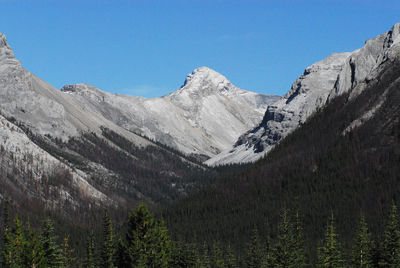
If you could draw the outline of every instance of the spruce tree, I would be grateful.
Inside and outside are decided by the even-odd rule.
[[[6,252],[5,249],[5,245],[9,244],[8,243],[10,221],[9,218],[9,200],[7,195],[6,194],[3,203],[3,208],[2,215],[3,213],[2,222],[2,231],[1,233],[2,237],[0,247],[1,251],[0,258],[0,262],[1,266],[0,267],[6,267],[6,260],[7,256],[5,256]]]
[[[113,233],[113,229],[112,222],[109,216],[108,209],[105,209],[104,213],[103,222],[103,241],[101,249],[101,256],[100,267],[109,268],[113,268],[114,266],[114,255],[115,251],[114,250]]]
[[[84,264],[85,267],[90,268],[94,268],[96,267],[95,262],[95,250],[93,234],[92,230],[89,234],[88,239],[87,237],[86,254]]]
[[[297,211],[296,215],[296,219],[294,231],[294,249],[294,258],[293,262],[292,267],[299,267],[299,268],[308,266],[307,258],[305,250],[304,239],[303,230],[299,214]]]
[[[126,242],[121,238],[120,238],[117,243],[115,257],[115,261],[116,267],[135,267],[132,265],[130,265],[130,262],[128,254],[128,249],[126,245]]]
[[[257,268],[261,267],[262,263],[262,255],[261,244],[260,244],[258,231],[255,227],[252,232],[251,239],[250,244],[249,242],[247,254],[245,261],[245,264],[247,268]]]
[[[289,220],[288,213],[287,209],[283,209],[281,216],[281,221],[279,225],[278,232],[278,239],[276,244],[273,250],[273,259],[275,267],[294,267],[295,261],[296,247],[296,243],[293,230],[293,227]]]
[[[271,240],[269,232],[268,232],[266,237],[265,244],[263,251],[263,257],[262,264],[262,268],[273,268],[275,267],[275,263],[274,258],[273,249],[271,245]]]
[[[24,262],[26,265],[26,267],[39,267],[39,264],[43,262],[44,256],[44,252],[43,252],[39,234],[31,229],[29,224],[28,222],[28,226],[26,230],[24,230],[27,243],[25,245],[25,249],[24,247],[25,255],[24,253],[25,258]]]
[[[372,261],[371,236],[368,229],[365,219],[363,215],[361,215],[358,230],[356,234],[355,240],[351,254],[351,258],[350,262],[353,267],[366,268],[372,267]]]
[[[49,219],[47,219],[44,224],[42,232],[40,239],[41,239],[42,248],[44,256],[41,265],[43,267],[64,267],[64,258],[62,249],[58,246],[56,242],[57,238],[54,233],[54,227],[52,221]]]
[[[382,253],[380,264],[383,267],[400,267],[400,233],[398,219],[398,214],[396,204],[392,204],[391,211],[389,217],[384,234],[383,252]]]
[[[237,260],[232,249],[230,245],[228,245],[227,249],[226,247],[225,258],[225,267],[228,268],[237,268]]]
[[[118,249],[118,263],[124,265],[124,267],[168,267],[172,256],[172,245],[165,226],[164,222],[155,220],[154,217],[147,209],[144,205],[139,205],[129,216],[127,227],[127,232],[125,237],[125,241],[120,241]]]
[[[10,226],[10,214],[9,210],[10,204],[7,194],[4,201],[3,216],[3,230],[6,231]]]
[[[220,246],[216,241],[213,245],[212,254],[212,267],[217,268],[224,268],[225,266],[224,258],[223,255],[222,250]]]
[[[197,253],[194,249],[192,245],[188,245],[180,242],[173,244],[172,257],[170,264],[170,267],[179,267],[183,268],[196,267],[199,257]]]
[[[26,240],[25,240],[22,228],[22,224],[17,215],[14,221],[14,227],[12,228],[8,227],[4,235],[5,237],[5,242],[3,252],[4,263],[4,267],[23,267],[25,258],[24,253],[24,247],[26,247]]]
[[[74,249],[70,247],[69,243],[69,239],[68,237],[64,237],[62,247],[63,245],[63,253],[64,263],[66,267],[72,267],[76,259],[73,255],[75,250]]]
[[[334,222],[333,214],[332,214],[330,222],[327,227],[325,234],[325,238],[322,246],[318,250],[318,262],[317,267],[322,268],[340,268],[345,267],[345,263],[343,259],[341,250],[339,242],[337,240],[337,234],[335,233]]]
[[[206,243],[203,243],[202,251],[201,262],[201,267],[204,268],[211,268],[211,263],[209,251],[208,247]]]

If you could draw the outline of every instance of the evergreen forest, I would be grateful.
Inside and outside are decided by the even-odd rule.
[[[400,232],[399,213],[395,204],[388,210],[383,234],[376,240],[371,233],[364,216],[360,213],[358,225],[354,226],[355,235],[349,250],[344,249],[340,234],[337,233],[334,216],[332,213],[326,224],[323,238],[316,245],[316,261],[312,263],[306,247],[303,226],[298,212],[292,213],[285,208],[281,209],[277,233],[261,236],[257,228],[253,229],[244,246],[245,251],[240,255],[230,245],[216,240],[212,245],[180,242],[172,239],[163,220],[154,216],[143,203],[130,212],[125,223],[116,229],[107,209],[103,210],[103,219],[99,234],[96,238],[94,230],[88,230],[82,238],[85,242],[85,246],[79,249],[79,255],[70,244],[69,235],[58,238],[53,221],[49,218],[43,220],[41,228],[37,230],[31,227],[29,222],[23,222],[16,214],[11,222],[10,215],[14,213],[7,198],[3,207],[1,238],[1,267],[161,267],[225,268],[238,267],[257,268],[272,267],[400,267]]]

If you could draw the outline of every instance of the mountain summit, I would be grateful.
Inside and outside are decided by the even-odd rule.
[[[325,59],[306,68],[303,75],[296,80],[284,98],[268,107],[263,120],[259,125],[239,138],[234,147],[227,150],[207,161],[208,165],[218,165],[227,163],[248,162],[254,161],[265,155],[282,139],[303,123],[318,109],[334,98],[347,92],[351,91],[351,97],[356,96],[362,92],[368,82],[375,79],[376,74],[375,70],[388,59],[389,55],[399,46],[400,40],[400,22],[389,31],[365,42],[363,47],[351,53],[341,53],[331,55]]]
[[[20,64],[18,60],[16,60],[14,55],[13,51],[8,44],[6,36],[2,33],[0,33],[0,68],[4,68],[6,64],[7,65],[11,65]]]
[[[189,90],[189,89],[193,92],[207,92],[209,93],[219,91],[228,90],[234,86],[231,83],[226,77],[219,73],[207,67],[201,67],[196,69],[190,74],[186,78],[184,84],[181,89],[173,93],[178,94],[185,90]]]
[[[243,90],[236,87],[226,78],[217,72],[207,67],[202,67],[196,69],[186,77],[184,85],[178,90],[163,97],[150,99],[138,97],[126,96],[104,92],[92,86],[83,84],[65,86],[62,90],[93,112],[100,114],[124,128],[177,149],[187,154],[197,155],[203,160],[213,156],[230,147],[240,135],[260,123],[263,115],[268,105],[281,98],[279,96],[258,94],[254,92]]]

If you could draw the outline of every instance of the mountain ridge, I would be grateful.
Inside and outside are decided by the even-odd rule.
[[[234,86],[226,77],[207,67],[199,67],[186,77],[184,85],[179,89],[162,97],[154,98],[146,98],[109,93],[85,84],[68,85],[63,87],[61,91],[69,94],[84,106],[116,123],[123,128],[142,135],[177,149],[188,155],[198,155],[202,159],[206,159],[229,147],[243,133],[260,122],[267,106],[281,97],[273,95],[265,95],[240,89]]]
[[[214,165],[233,163],[252,162],[264,156],[282,139],[303,123],[312,114],[318,109],[336,97],[352,90],[353,96],[361,93],[365,87],[355,87],[369,77],[380,64],[386,60],[387,55],[396,44],[400,43],[400,23],[396,23],[389,31],[374,38],[367,40],[363,47],[352,52],[333,54],[321,61],[306,68],[304,72],[293,84],[291,88],[282,100],[268,107],[261,124],[246,133],[239,138],[233,147],[208,160],[205,164]],[[340,58],[340,63],[331,65],[329,61],[333,58]]]

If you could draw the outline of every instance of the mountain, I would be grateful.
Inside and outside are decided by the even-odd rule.
[[[304,72],[293,84],[291,88],[284,98],[269,106],[262,121],[258,126],[244,134],[238,139],[233,147],[208,160],[206,163],[210,165],[218,165],[228,163],[251,162],[263,156],[273,148],[279,141],[305,122],[312,114],[332,99],[339,95],[344,94],[366,79],[373,79],[374,72],[378,66],[385,61],[393,46],[400,42],[400,24],[395,24],[391,30],[372,39],[366,41],[363,47],[351,53],[343,53],[330,55],[329,57],[306,68]],[[352,96],[356,96],[364,90],[364,86],[359,86],[357,90],[353,91]]]
[[[316,111],[303,123],[278,143],[264,158],[260,159],[243,171],[218,179],[200,191],[168,207],[162,214],[176,238],[189,242],[230,245],[244,255],[252,232],[256,228],[263,237],[270,237],[269,243],[277,242],[277,228],[283,209],[289,210],[291,222],[298,214],[304,230],[305,247],[312,262],[315,265],[317,248],[324,237],[325,228],[330,219],[334,217],[335,230],[345,255],[350,253],[360,215],[364,215],[374,241],[382,241],[386,220],[392,204],[400,206],[400,42],[398,42],[399,26],[398,23],[390,32],[373,40],[367,41],[365,48],[354,53],[347,58],[339,74],[341,78],[330,94],[328,103]],[[366,59],[372,59],[372,54],[367,55],[365,50],[374,51],[369,45],[379,41],[385,44],[382,48],[383,54],[375,54],[377,60],[372,70],[361,75],[354,72],[353,79],[347,80],[344,77],[347,64],[361,62]],[[340,92],[340,81],[351,82],[350,88]],[[364,70],[356,64],[353,70]],[[372,66],[372,61],[365,61],[366,65]],[[378,253],[381,244],[376,245]]]
[[[74,213],[82,219],[87,214],[81,213],[92,207],[107,206],[122,208],[140,201],[151,203],[169,202],[188,193],[190,189],[201,184],[203,177],[213,178],[214,172],[174,150],[133,133],[92,110],[72,96],[55,88],[23,68],[22,64],[16,59],[4,35],[0,34],[0,193],[2,198],[6,193],[22,209],[43,207],[58,210],[61,214]]]
[[[222,75],[206,67],[198,68],[188,75],[183,86],[179,90],[163,97],[150,99],[108,93],[84,84],[66,86],[59,90],[27,71],[15,57],[4,34],[0,34],[0,178],[0,198],[6,193],[18,204],[25,203],[27,207],[61,209],[61,214],[75,213],[84,219],[82,212],[91,207],[109,206],[115,208],[128,207],[142,200],[150,204],[167,203],[182,197],[216,176],[216,171],[199,163],[230,147],[239,136],[259,123],[268,105],[281,98],[277,96],[259,94],[237,88]]]
[[[277,95],[264,95],[240,89],[236,87],[226,78],[220,74],[206,67],[202,67],[195,70],[186,77],[184,84],[180,89],[164,97],[151,99],[107,93],[89,85],[81,84],[64,86],[61,91],[68,94],[93,113],[99,114],[123,128],[174,148],[188,155],[195,155],[203,160],[211,157],[231,147],[240,135],[259,124],[268,105],[280,99]]]

